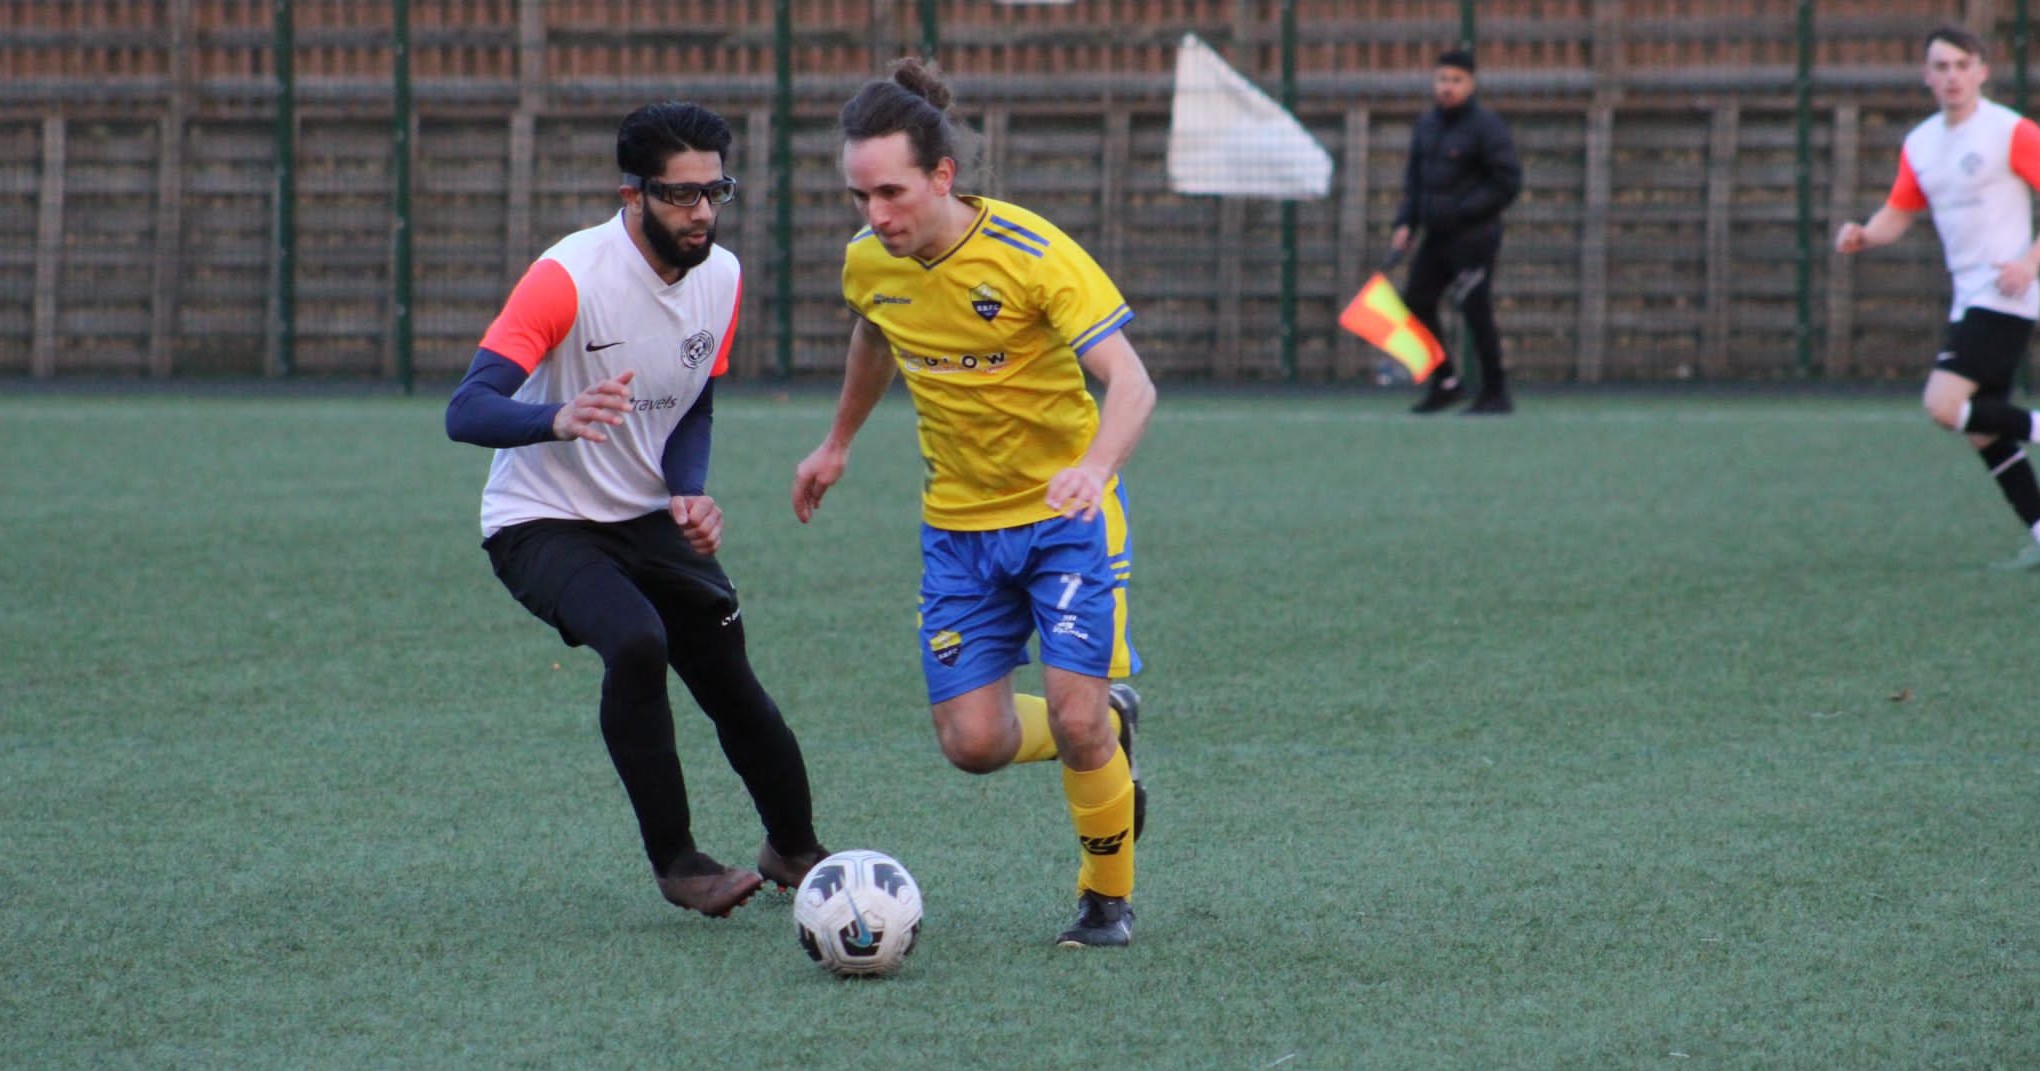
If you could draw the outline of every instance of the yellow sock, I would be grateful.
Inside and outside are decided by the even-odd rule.
[[[1134,887],[1135,846],[1132,834],[1134,791],[1125,752],[1116,748],[1112,757],[1104,766],[1092,771],[1076,771],[1064,766],[1062,772],[1064,791],[1083,852],[1078,881],[1079,891],[1089,890],[1110,897],[1130,897]]]
[[[1021,742],[1014,763],[1030,763],[1052,760],[1058,757],[1058,750],[1050,729],[1046,699],[1040,695],[1015,694],[1014,704],[1020,726]]]
[[[1046,761],[1058,758],[1058,750],[1049,727],[1048,712],[1045,697],[1026,694],[1015,694],[1014,703],[1020,727],[1021,743],[1013,762],[1018,763],[1029,763]],[[1120,731],[1120,716],[1117,710],[1111,710],[1111,715],[1114,734]]]

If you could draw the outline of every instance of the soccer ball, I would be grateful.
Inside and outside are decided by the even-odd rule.
[[[915,945],[922,917],[922,900],[918,885],[903,865],[887,854],[871,850],[848,850],[829,855],[813,867],[796,890],[793,913],[799,942],[808,956],[829,972],[842,977],[883,977],[897,972]]]

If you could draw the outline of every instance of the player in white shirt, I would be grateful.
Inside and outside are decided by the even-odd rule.
[[[1993,567],[2020,570],[2040,568],[2040,488],[2024,446],[2040,437],[2040,420],[2009,400],[2040,310],[2040,245],[2034,241],[2032,192],[2040,187],[2040,125],[1981,96],[1988,72],[1980,39],[1960,27],[1943,26],[1928,35],[1924,80],[1941,105],[1939,113],[1916,126],[1904,140],[1897,179],[1885,204],[1866,223],[1844,222],[1836,237],[1836,251],[1848,255],[1896,241],[1921,213],[1930,213],[1941,240],[1954,291],[1945,339],[1923,393],[1923,405],[1936,424],[1966,434],[2032,537],[2016,556]]]
[[[714,557],[722,537],[722,513],[706,490],[714,377],[724,373],[740,300],[742,276],[735,256],[715,243],[715,222],[737,187],[723,172],[732,136],[726,121],[699,105],[669,102],[642,107],[623,119],[616,143],[623,209],[606,222],[563,238],[532,264],[489,329],[445,416],[450,438],[497,449],[481,504],[483,542],[498,578],[531,613],[555,627],[568,645],[593,647],[605,666],[599,713],[601,732],[634,811],[660,892],[676,905],[720,918],[747,899],[769,878],[791,887],[826,853],[814,832],[809,782],[798,742],[749,666],[737,592]],[[669,663],[715,726],[724,753],[748,789],[767,833],[755,869],[724,866],[695,845],[666,682]]]

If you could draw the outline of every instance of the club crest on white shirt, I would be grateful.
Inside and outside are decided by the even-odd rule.
[[[689,369],[697,368],[715,352],[715,341],[713,335],[704,329],[687,337],[683,343],[682,363]]]

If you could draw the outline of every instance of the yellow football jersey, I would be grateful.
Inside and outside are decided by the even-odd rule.
[[[964,197],[979,210],[975,223],[955,247],[934,261],[890,255],[867,227],[847,246],[841,287],[851,309],[883,331],[911,391],[924,463],[923,514],[928,525],[953,530],[991,530],[1033,523],[1057,515],[1044,501],[1048,480],[1081,459],[1095,433],[1099,415],[1077,358],[1134,317],[1115,285],[1084,248],[1045,219],[1019,206],[985,197]]]

